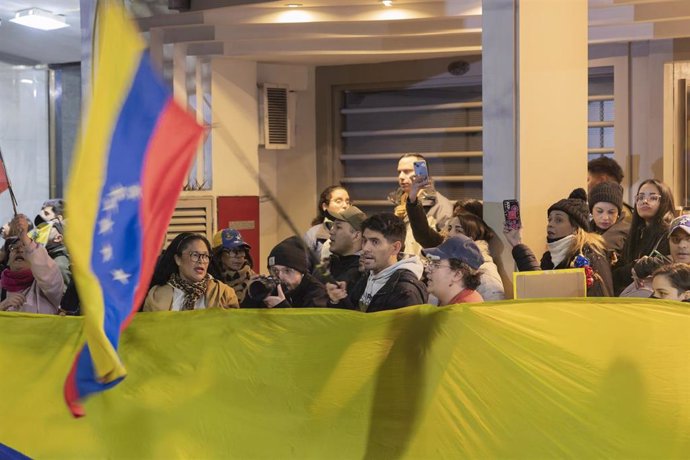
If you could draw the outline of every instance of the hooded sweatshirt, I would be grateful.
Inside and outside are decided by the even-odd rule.
[[[382,270],[376,274],[370,273],[364,292],[359,301],[360,309],[365,310],[370,304],[372,299],[389,280],[393,274],[398,270],[408,270],[414,274],[418,280],[421,279],[424,269],[422,264],[417,256],[414,256],[405,258]]]
[[[428,298],[426,287],[420,280],[423,273],[423,267],[418,257],[406,257],[376,274],[370,273],[361,277],[352,290],[348,297],[336,303],[329,302],[329,306],[370,312],[388,310],[426,303]]]

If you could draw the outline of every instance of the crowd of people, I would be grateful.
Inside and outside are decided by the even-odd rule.
[[[480,200],[462,200],[454,203],[434,189],[432,177],[415,175],[414,162],[425,161],[421,154],[406,154],[398,160],[398,189],[390,195],[392,211],[369,216],[352,204],[347,189],[337,184],[325,189],[319,199],[316,216],[305,235],[288,237],[271,249],[267,262],[268,276],[259,275],[248,245],[238,230],[227,228],[215,233],[212,243],[198,233],[180,233],[160,255],[142,311],[178,311],[211,308],[286,308],[309,307],[336,308],[375,312],[428,303],[439,305],[505,300],[504,286],[488,244],[497,235],[483,219],[483,206]],[[585,268],[588,297],[651,297],[690,302],[690,215],[677,215],[672,192],[666,184],[654,179],[645,180],[638,187],[632,207],[623,201],[623,171],[614,160],[602,156],[589,162],[587,190],[579,189],[547,208],[545,251],[540,259],[522,241],[521,226],[506,225],[502,233],[511,247],[517,271]],[[70,269],[69,255],[64,245],[64,201],[48,200],[32,223],[26,215],[16,215],[0,232],[5,241],[0,253],[0,310],[50,314],[79,314],[80,304]]]

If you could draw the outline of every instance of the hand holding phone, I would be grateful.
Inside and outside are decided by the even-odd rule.
[[[503,207],[505,219],[505,230],[516,230],[522,227],[521,223],[520,216],[519,204],[517,200],[503,200]]]
[[[427,163],[423,159],[419,161],[415,161],[413,164],[414,169],[415,177],[418,182],[423,182],[428,181],[428,176],[429,178]]]

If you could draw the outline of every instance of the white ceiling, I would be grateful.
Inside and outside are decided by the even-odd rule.
[[[80,0],[0,0],[0,60],[14,64],[37,64],[75,62],[80,60],[80,19],[79,14]],[[9,22],[9,19],[13,18],[16,11],[32,7],[38,7],[55,13],[65,15],[66,20],[70,27],[52,31],[41,31]]]
[[[192,8],[201,7],[202,11],[178,14],[167,11],[167,0],[124,0],[139,18],[143,30],[153,32],[165,43],[187,43],[196,47],[202,55],[207,50],[213,50],[211,54],[270,62],[288,62],[326,65],[426,58],[481,53],[482,0],[396,0],[394,7],[386,8],[376,0],[293,0],[304,5],[297,9],[285,8],[291,0],[272,1],[248,0],[192,0]],[[79,0],[0,0],[0,60],[16,63],[50,63],[79,61],[80,54]],[[690,37],[690,0],[589,0],[589,43],[600,43]],[[15,11],[35,6],[65,15],[71,27],[55,31],[36,31],[9,22]],[[217,8],[210,7],[229,4],[236,5]]]

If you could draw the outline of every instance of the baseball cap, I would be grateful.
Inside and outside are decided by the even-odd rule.
[[[680,228],[684,230],[686,233],[690,234],[690,215],[683,215],[676,218],[671,222],[670,227],[669,236],[676,230]]]
[[[241,247],[251,249],[251,246],[242,239],[241,233],[237,230],[229,228],[225,228],[215,233],[212,242],[213,248],[217,248],[221,246],[227,249],[235,249]]]
[[[472,239],[464,235],[457,235],[447,239],[436,248],[423,249],[422,254],[429,258],[442,259],[457,259],[465,263],[474,269],[479,269],[484,262],[484,259],[479,249]]]
[[[332,220],[337,221],[336,220],[350,223],[355,230],[361,231],[361,226],[364,221],[367,217],[365,213],[355,206],[351,206],[346,209],[340,212],[332,213],[327,211],[328,217]]]

